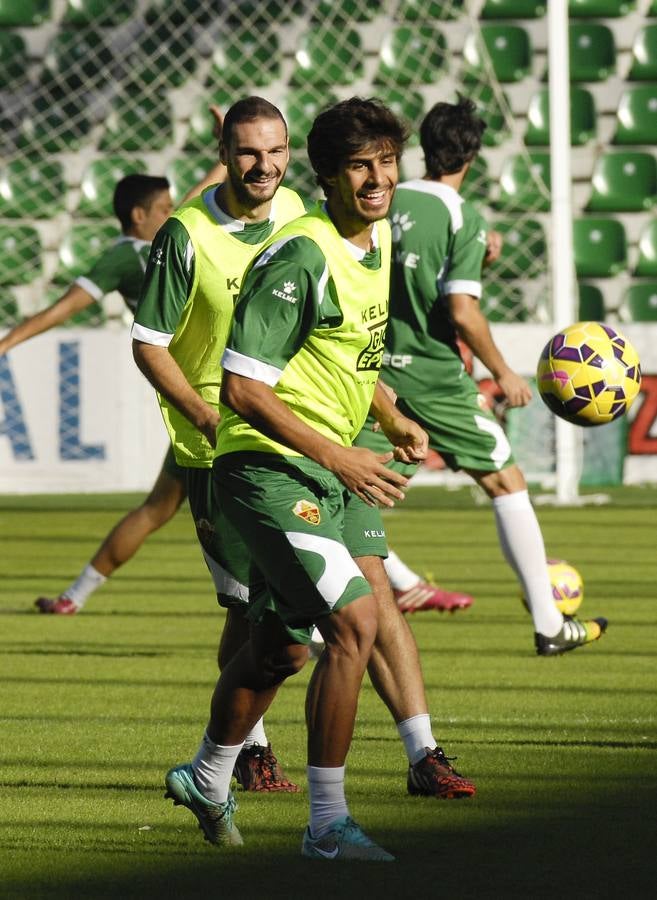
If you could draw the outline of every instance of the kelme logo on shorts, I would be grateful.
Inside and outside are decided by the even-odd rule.
[[[319,525],[321,520],[320,511],[316,505],[306,500],[299,500],[295,505],[293,509],[293,513],[307,522],[312,525]]]

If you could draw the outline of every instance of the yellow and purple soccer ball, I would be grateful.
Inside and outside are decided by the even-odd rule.
[[[583,583],[580,573],[566,561],[558,559],[547,559],[548,568],[554,601],[559,610],[565,615],[574,615],[579,608],[583,600]],[[522,601],[527,609],[526,597],[522,596]]]
[[[542,399],[554,414],[574,424],[587,427],[606,424],[625,414],[639,393],[641,382],[640,362],[637,353],[629,341],[614,328],[604,323],[580,322],[566,328],[554,335],[544,348],[539,360],[537,371],[537,386]]]

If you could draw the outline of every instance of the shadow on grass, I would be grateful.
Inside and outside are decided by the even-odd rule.
[[[37,855],[27,846],[45,822],[30,823],[0,843],[0,848],[14,860],[8,878],[3,879],[3,897],[9,900],[80,897],[89,900],[142,900],[214,898],[221,900],[347,900],[369,898],[404,900],[413,897],[471,900],[485,898],[578,898],[653,897],[657,868],[653,845],[657,786],[631,794],[600,785],[605,807],[596,802],[596,790],[550,809],[532,807],[532,792],[525,792],[523,809],[498,817],[482,818],[480,805],[468,804],[473,816],[450,816],[450,806],[432,804],[430,819],[426,814],[426,803],[415,827],[405,817],[402,828],[373,829],[373,837],[398,857],[394,863],[345,863],[303,860],[299,853],[301,834],[298,828],[273,822],[267,827],[244,829],[245,847],[221,850],[193,842],[187,828],[161,827],[135,840],[91,825],[88,838],[62,856],[61,849],[43,847]],[[409,797],[396,804],[408,816]]]

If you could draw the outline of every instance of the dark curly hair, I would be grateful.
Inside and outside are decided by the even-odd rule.
[[[382,102],[376,98],[367,99],[352,97],[328,108],[317,116],[307,137],[307,152],[318,182],[325,192],[328,186],[325,179],[334,177],[345,160],[369,144],[379,144],[390,147],[399,160],[409,133],[407,126]]]
[[[434,105],[426,115],[420,127],[420,141],[424,152],[427,174],[434,178],[460,171],[466,163],[471,162],[481,149],[482,137],[487,125],[477,114],[474,102],[458,94],[458,101],[454,104],[440,102]]]

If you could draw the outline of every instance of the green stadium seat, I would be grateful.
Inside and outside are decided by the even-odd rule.
[[[63,24],[81,27],[92,25],[100,27],[109,27],[118,25],[135,15],[138,0],[114,0],[110,3],[105,0],[67,0],[64,15],[62,19]]]
[[[253,86],[265,86],[270,84],[280,76],[282,55],[277,31],[270,27],[254,28],[242,26],[223,30],[217,37],[210,71],[205,86],[213,91],[231,88],[242,88],[246,85]]]
[[[82,174],[81,183],[81,195],[77,210],[78,215],[86,217],[107,219],[113,215],[112,199],[116,183],[126,175],[136,173],[147,173],[147,166],[141,159],[108,155],[93,161],[87,165]]]
[[[592,191],[586,209],[593,212],[638,212],[652,208],[657,201],[657,161],[653,155],[649,153],[627,152],[603,153],[596,161],[592,177]]]
[[[594,82],[606,80],[616,70],[616,52],[613,32],[609,27],[601,23],[585,22],[576,22],[569,25],[570,71],[570,81],[575,82]]]
[[[0,292],[0,328],[10,328],[17,324],[22,319],[16,298],[5,286]]]
[[[165,175],[169,180],[174,201],[178,203],[190,189],[204,178],[210,169],[217,161],[217,155],[206,154],[208,155],[190,155],[177,158],[166,168]]]
[[[521,219],[516,221],[508,220],[495,222],[492,227],[501,233],[503,240],[503,245],[500,258],[494,265],[494,273],[496,277],[507,279],[531,278],[545,271],[547,247],[543,226],[538,221],[531,219]]]
[[[26,43],[22,36],[17,32],[4,30],[0,30],[0,90],[12,90],[18,81],[25,81],[28,64],[28,55]]]
[[[527,311],[522,291],[514,282],[484,281],[482,297],[480,303],[481,309],[487,319],[492,323],[513,322],[523,322],[527,320]]]
[[[444,72],[447,56],[447,44],[443,32],[432,24],[399,25],[383,36],[375,79],[376,84],[403,87],[416,84],[435,84]]]
[[[323,109],[338,101],[337,95],[329,91],[322,91],[320,94],[317,90],[300,88],[291,88],[286,95],[284,107],[286,121],[288,125],[290,145],[293,149],[305,149],[307,135],[317,114]]]
[[[602,292],[597,286],[583,282],[578,282],[578,319],[581,321],[603,321],[606,316],[604,298]]]
[[[623,92],[619,101],[617,112],[617,127],[613,139],[613,143],[622,145],[635,144],[657,144],[657,85],[653,84],[647,85],[629,85]]]
[[[194,35],[190,28],[181,25],[171,26],[167,23],[159,23],[147,28],[138,40],[132,44],[126,58],[126,67],[131,81],[140,82],[149,89],[165,89],[181,87],[195,71],[199,55],[194,43]]]
[[[621,222],[615,219],[603,218],[581,218],[573,221],[574,252],[576,273],[579,278],[594,277],[612,277],[627,268],[627,247],[625,231]]]
[[[165,94],[160,92],[145,94],[137,88],[124,91],[117,99],[112,110],[107,117],[106,128],[100,143],[100,150],[118,152],[142,152],[152,150],[161,150],[171,145],[173,141],[173,117],[170,104]]]
[[[96,27],[80,29],[70,28],[59,28],[52,39],[44,58],[44,68],[40,80],[45,83],[54,79],[61,89],[90,91],[106,85],[110,67],[114,61],[114,53],[102,30]]]
[[[459,17],[463,10],[464,0],[453,0],[447,4],[442,0],[401,0],[397,8],[396,17],[401,22],[415,22],[420,21],[428,24],[436,20],[454,19]]]
[[[632,48],[632,60],[627,79],[635,81],[657,81],[657,24],[647,24],[640,29],[634,40]]]
[[[29,283],[42,274],[41,243],[39,232],[33,226],[12,224],[0,224],[0,285],[16,285]]]
[[[595,137],[597,128],[597,121],[594,98],[588,90],[578,87],[572,87],[570,93],[570,111],[571,145],[576,146],[583,146]],[[549,92],[547,88],[541,88],[532,97],[528,108],[527,125],[525,136],[525,143],[529,146],[549,146],[550,141],[549,114]]]
[[[299,48],[296,52],[296,65],[291,78],[291,84],[297,86],[312,85],[316,87],[329,87],[335,84],[351,84],[363,74],[363,51],[360,35],[355,29],[347,27],[334,32],[319,26],[309,28],[302,36]]]
[[[503,19],[507,18],[520,19],[542,18],[545,14],[547,7],[547,0],[486,0],[484,7],[480,15],[482,19]]]
[[[527,155],[519,154],[510,156],[503,164],[499,182],[500,187],[499,198],[494,204],[495,208],[506,211],[548,211],[550,207],[550,157],[548,153],[533,152]]]
[[[650,277],[657,278],[657,219],[653,219],[642,231],[639,237],[639,256],[636,268],[634,274],[641,277]]]
[[[65,209],[66,187],[61,162],[50,158],[36,157],[26,155],[14,159],[0,169],[0,217],[45,218],[53,217]]]
[[[569,0],[569,14],[571,18],[583,17],[606,18],[621,17],[626,15],[636,9],[636,0]]]
[[[487,61],[489,59],[496,79],[501,82],[517,82],[523,80],[530,72],[532,56],[532,49],[528,32],[522,26],[505,24],[483,24],[480,30],[483,47],[477,32],[472,31],[466,36],[463,48],[464,68],[464,80],[490,80]]]
[[[102,251],[112,243],[120,233],[118,226],[113,223],[104,222],[95,224],[81,223],[75,223],[64,236],[59,248],[59,263],[52,281],[58,284],[69,284],[78,277],[87,273],[95,262]]]
[[[488,165],[484,157],[479,154],[471,164],[466,177],[460,189],[460,194],[467,200],[475,204],[487,204],[490,202],[491,188],[491,180],[488,169]]]
[[[213,133],[214,125],[214,118],[208,110],[209,104],[214,104],[224,111],[234,102],[234,93],[218,90],[209,97],[205,91],[196,101],[189,120],[189,127],[183,149],[187,152],[192,151],[201,152],[216,151],[218,143]]]
[[[657,282],[631,284],[624,293],[619,311],[625,321],[634,322],[657,322]]]
[[[39,25],[51,18],[51,0],[0,0],[0,27],[30,27]]]
[[[377,89],[377,96],[398,116],[409,124],[411,131],[407,146],[419,146],[419,129],[425,110],[424,98],[420,92],[409,88],[387,87],[383,86]]]
[[[312,17],[313,22],[329,23],[333,24],[337,22],[346,23],[355,21],[360,22],[369,21],[377,15],[384,11],[384,3],[380,0],[320,0],[315,6]]]
[[[657,0],[652,0],[652,2],[649,8],[648,7],[647,15],[650,16],[657,16]]]

